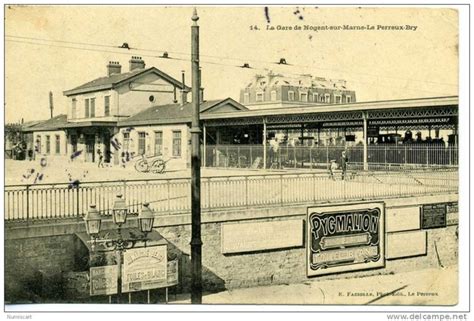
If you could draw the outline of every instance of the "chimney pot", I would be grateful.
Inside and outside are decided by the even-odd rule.
[[[120,74],[121,72],[121,65],[116,61],[109,61],[109,63],[107,66],[107,70],[108,76],[110,76],[114,74]]]
[[[130,72],[136,69],[144,69],[145,67],[145,63],[142,57],[134,56],[133,55],[129,61]]]

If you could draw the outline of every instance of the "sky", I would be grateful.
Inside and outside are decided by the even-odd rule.
[[[263,6],[234,7],[228,6],[203,6],[197,8],[199,17],[202,85],[205,89],[204,99],[239,98],[239,90],[252,80],[255,74],[264,74],[269,70],[294,77],[305,74],[334,79],[346,79],[349,88],[356,91],[357,102],[365,101],[458,95],[458,14],[456,10],[443,8],[379,8],[292,6],[269,6],[267,11]],[[147,67],[154,66],[180,80],[181,69],[185,71],[187,85],[191,83],[190,67],[192,7],[128,6],[64,6],[6,6],[5,11],[5,123],[49,118],[49,91],[53,91],[55,115],[66,113],[67,101],[62,92],[106,74],[106,65],[111,60],[121,62],[123,72],[128,70],[128,61],[132,55],[142,56]],[[370,30],[314,30],[345,25],[375,27]],[[158,58],[166,50],[170,57],[180,60]],[[132,50],[117,48],[124,42],[128,43]],[[285,58],[289,65],[278,65],[279,58]],[[404,26],[404,30],[392,30],[387,28]],[[253,69],[239,68],[247,62]],[[407,30],[406,25],[417,27]]]

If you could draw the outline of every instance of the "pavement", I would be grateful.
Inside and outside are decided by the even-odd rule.
[[[298,305],[302,304],[321,305],[438,305],[447,306],[456,305],[458,301],[458,270],[456,265],[444,268],[437,268],[383,275],[377,275],[362,277],[327,280],[321,281],[313,278],[303,283],[296,284],[267,286],[229,290],[217,293],[203,295],[203,304],[279,304]],[[172,297],[169,303],[176,304],[185,304],[190,303],[190,298],[178,295],[176,298]]]

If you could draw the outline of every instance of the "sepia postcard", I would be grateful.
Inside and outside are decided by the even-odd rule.
[[[467,175],[465,168],[468,107],[459,87],[467,68],[459,58],[469,44],[460,42],[460,19],[466,15],[461,6],[249,5],[29,5],[5,4],[4,9],[4,265],[4,303],[6,312],[53,311],[57,308],[76,311],[178,311],[203,304],[210,311],[223,305],[242,310],[267,306],[338,311],[363,306],[365,311],[435,308],[439,311],[457,311],[466,306],[468,253],[468,207],[460,197],[460,176]]]

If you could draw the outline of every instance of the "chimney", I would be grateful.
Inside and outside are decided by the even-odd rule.
[[[136,69],[144,69],[145,67],[145,63],[142,57],[135,56],[131,56],[133,57],[129,60],[129,65],[130,71],[132,71]]]
[[[182,74],[182,85],[183,87],[181,91],[181,106],[182,106],[187,103],[187,93],[185,89],[185,73],[183,69]]]
[[[50,113],[50,118],[53,118],[53,108],[54,110],[53,101],[53,94],[51,90],[49,93],[49,97]]]
[[[110,76],[114,74],[120,74],[121,72],[121,65],[116,61],[109,61],[109,63],[107,66],[107,72],[108,76]]]
[[[203,103],[204,101],[204,88],[201,87],[200,90],[200,94],[199,99],[200,97],[200,103]]]

